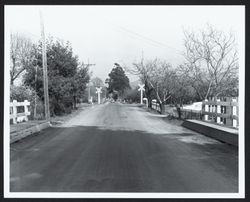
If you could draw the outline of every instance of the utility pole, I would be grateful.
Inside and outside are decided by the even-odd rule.
[[[90,93],[90,89],[91,85],[89,84],[92,82],[89,82],[88,87],[88,100],[90,103],[90,97],[91,99]],[[86,68],[91,66],[95,66],[97,64],[90,64],[89,62],[89,58],[88,60],[88,64],[83,64],[83,67],[87,67]]]
[[[49,102],[48,85],[47,67],[46,47],[45,35],[44,30],[44,25],[41,11],[40,13],[41,29],[42,47],[42,54],[43,72],[43,76],[44,92],[44,96],[45,114],[45,119],[48,120],[50,119]]]
[[[34,115],[34,119],[37,120],[37,64],[36,62],[35,71],[35,93],[36,91],[35,98],[35,102]]]
[[[85,67],[95,66],[97,64],[90,64],[89,62],[89,58],[88,60],[88,64],[83,64],[84,68]]]
[[[88,102],[92,102],[91,96],[90,95],[91,81],[88,83]]]
[[[88,85],[88,100],[90,103],[90,82]]]

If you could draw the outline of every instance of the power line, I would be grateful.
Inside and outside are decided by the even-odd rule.
[[[86,68],[91,66],[95,66],[97,64],[91,63],[93,64],[89,63],[89,59],[88,58],[88,63],[86,64],[83,63],[83,67],[87,67]]]
[[[123,31],[137,37],[138,38],[143,39],[147,41],[151,42],[151,44],[153,44],[159,47],[163,47],[174,50],[180,54],[182,53],[181,51],[175,48],[170,46],[163,43],[150,38],[136,32],[128,29],[122,26],[115,24],[112,22],[108,20],[106,20],[107,22],[117,28],[118,28]]]

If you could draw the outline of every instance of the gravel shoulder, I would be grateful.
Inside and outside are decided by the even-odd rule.
[[[53,126],[57,126],[69,121],[71,119],[81,113],[82,113],[82,111],[86,110],[91,107],[93,106],[91,104],[83,103],[82,103],[77,106],[77,109],[72,110],[72,112],[68,114],[63,114],[65,115],[51,117],[50,122],[52,125]]]

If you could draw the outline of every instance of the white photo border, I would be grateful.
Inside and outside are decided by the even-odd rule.
[[[5,17],[4,20],[4,107],[4,146],[3,154],[4,156],[4,198],[208,198],[212,199],[221,198],[245,198],[245,126],[245,54],[245,5],[238,5],[234,7],[241,7],[242,13],[243,21],[238,23],[242,23],[243,27],[242,34],[238,39],[239,55],[239,120],[239,149],[238,155],[239,159],[238,164],[239,171],[238,175],[239,193],[143,193],[123,193],[109,193],[87,192],[82,193],[76,192],[10,192],[10,142],[9,107],[10,85],[10,73],[9,75],[10,59],[9,53],[10,47],[10,28],[8,25],[8,19],[6,18],[6,14],[11,5],[5,5],[4,8]],[[164,6],[173,6],[171,5],[161,5]],[[67,4],[62,6],[68,6]],[[100,5],[94,5],[97,6],[102,6]],[[209,5],[210,7],[214,5]]]

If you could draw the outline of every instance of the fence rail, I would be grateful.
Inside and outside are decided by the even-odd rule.
[[[156,102],[158,101],[154,99],[153,99],[151,103],[152,103],[152,108],[161,113],[161,111],[160,104]]]
[[[26,99],[24,102],[17,102],[16,100],[12,100],[14,101],[10,103],[10,121],[11,119],[13,120],[13,124],[18,124],[16,123],[20,121],[18,120],[23,120],[28,121],[28,117],[30,114],[30,112],[28,110],[28,106],[30,106],[30,101],[29,103]],[[24,107],[23,112],[18,112],[18,107]]]
[[[197,110],[185,109],[180,109],[181,117],[183,119],[189,119],[202,120],[203,115],[201,111]],[[174,110],[177,115],[177,111],[175,108]]]
[[[204,121],[227,126],[237,128],[239,124],[239,120],[238,113],[239,115],[238,106],[238,98],[233,98],[227,97],[223,98],[210,98],[202,102],[202,110],[193,110],[180,108],[180,117],[183,119],[191,119],[202,120]],[[178,117],[178,113],[176,109],[172,109],[170,113],[170,111],[167,107],[163,105],[162,107],[162,111],[161,111],[159,103],[154,99],[153,101],[152,99],[152,108],[161,113],[168,114],[172,114],[173,116]]]

